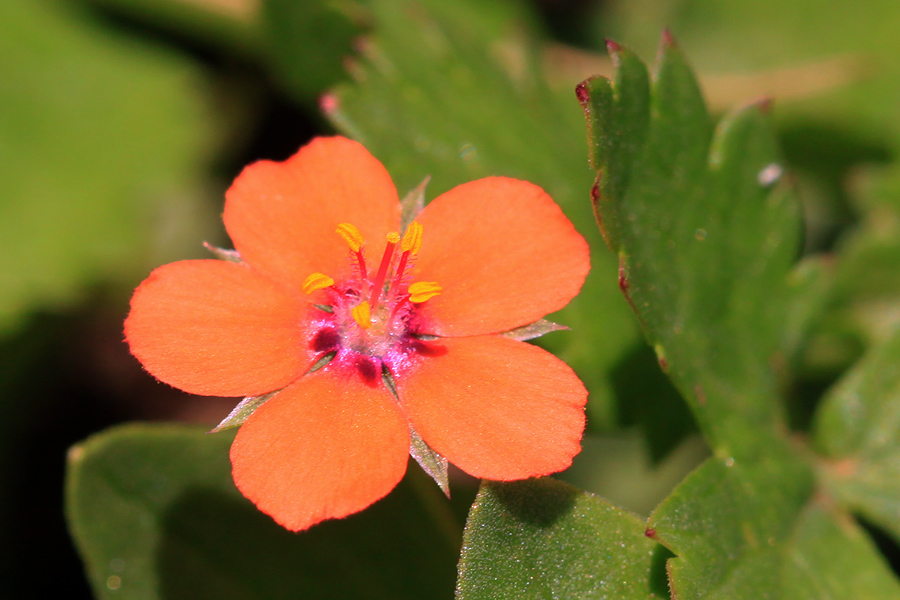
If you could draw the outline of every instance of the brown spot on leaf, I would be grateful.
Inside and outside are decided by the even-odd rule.
[[[628,295],[629,283],[626,276],[625,271],[624,265],[620,265],[618,272],[618,283],[621,290],[624,294]]]
[[[696,384],[694,388],[694,392],[698,402],[699,406],[704,406],[706,403],[706,397],[703,389],[700,384]]]

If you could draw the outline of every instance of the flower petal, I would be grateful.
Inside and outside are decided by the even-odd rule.
[[[589,270],[589,254],[586,242],[550,197],[537,185],[509,178],[491,177],[461,185],[438,197],[425,208],[417,220],[423,227],[423,242],[414,273],[414,278],[436,282],[443,288],[441,294],[421,306],[425,332],[445,336],[462,336],[501,332],[531,323],[564,306],[577,294]]]
[[[240,428],[231,449],[234,481],[242,493],[282,526],[295,531],[307,528],[325,519],[340,518],[361,510],[387,494],[402,478],[406,468],[409,445],[409,426],[397,405],[383,386],[370,386],[357,374],[344,369],[326,368],[306,376],[264,404]]]
[[[384,235],[400,228],[400,206],[396,190],[386,170],[363,146],[345,137],[316,138],[284,162],[260,161],[245,168],[226,193],[224,220],[226,228],[242,258],[256,270],[293,289],[300,290],[303,282],[311,273],[323,273],[335,278],[349,271],[348,246],[335,232],[337,225],[347,222],[355,225],[366,239],[368,260],[378,261],[385,246]]]
[[[414,428],[433,449],[471,475],[498,480],[510,480],[545,475],[565,469],[579,450],[585,420],[583,408],[588,394],[575,374],[566,364],[547,352],[532,345],[495,336],[479,336],[467,338],[446,338],[428,343],[430,350],[427,356],[396,378],[400,399]]]
[[[303,373],[314,360],[305,328],[310,321],[306,312],[313,310],[304,302],[295,300],[271,282],[244,265],[215,260],[179,261],[158,268],[137,288],[131,301],[131,311],[125,323],[125,336],[132,352],[149,372],[161,381],[194,394],[232,396],[261,394],[284,387]]]

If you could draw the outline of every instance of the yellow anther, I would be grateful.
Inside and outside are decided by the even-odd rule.
[[[309,294],[315,291],[326,288],[334,284],[334,280],[325,274],[316,272],[307,277],[302,286],[303,291],[307,294]]]
[[[435,296],[439,295],[442,291],[441,286],[435,282],[416,282],[409,286],[410,301],[414,303],[421,303],[426,301]]]
[[[359,251],[364,244],[364,239],[359,230],[353,225],[349,223],[342,223],[337,226],[336,233],[342,237],[354,253]]]
[[[403,237],[401,248],[403,252],[409,252],[412,254],[417,254],[421,246],[422,240],[422,235],[423,227],[415,221],[409,224]]]
[[[399,233],[395,232],[391,232],[386,235],[386,241],[390,244],[396,245],[400,241],[400,237]]]
[[[370,306],[367,301],[364,301],[351,309],[351,314],[356,322],[362,328],[367,329],[372,327]]]

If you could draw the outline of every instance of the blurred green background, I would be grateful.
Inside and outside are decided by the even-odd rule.
[[[257,159],[285,159],[314,135],[338,132],[360,139],[389,168],[402,194],[430,173],[429,198],[469,179],[495,173],[529,179],[547,188],[593,245],[594,271],[582,297],[557,317],[575,331],[550,335],[545,343],[574,366],[592,391],[585,451],[564,478],[645,516],[707,452],[684,405],[659,371],[616,284],[615,263],[592,222],[589,194],[594,175],[588,167],[583,120],[573,89],[586,76],[612,73],[603,38],[612,37],[651,61],[662,28],[668,26],[694,63],[714,114],[766,95],[774,98],[779,133],[792,178],[804,205],[806,251],[833,254],[837,280],[825,314],[801,359],[790,397],[792,426],[805,432],[816,397],[865,350],[900,320],[900,173],[895,164],[900,138],[900,4],[886,0],[756,0],[729,4],[705,0],[5,0],[0,3],[0,256],[0,468],[0,597],[47,597],[62,590],[72,599],[91,595],[63,517],[63,475],[69,446],[115,423],[136,420],[171,420],[212,426],[232,408],[234,399],[190,397],[152,380],[126,350],[121,329],[131,291],[157,264],[204,255],[202,241],[228,246],[219,218],[224,191],[243,166]],[[474,484],[461,481],[461,516]]]

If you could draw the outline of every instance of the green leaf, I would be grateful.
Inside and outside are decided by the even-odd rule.
[[[620,361],[639,343],[639,333],[615,285],[616,264],[603,248],[587,198],[592,179],[583,147],[583,124],[570,87],[554,90],[547,83],[541,67],[537,34],[528,24],[535,20],[521,2],[506,1],[449,3],[431,0],[368,0],[372,32],[360,46],[362,55],[349,71],[356,81],[338,86],[324,104],[328,117],[340,130],[364,143],[387,167],[400,190],[410,189],[431,174],[428,190],[431,198],[460,184],[481,177],[498,175],[530,180],[548,191],[592,246],[592,270],[579,297],[551,319],[571,328],[573,333],[554,335],[540,342],[573,366],[590,390],[589,423],[598,428],[621,424],[620,391],[614,388],[610,377]]]
[[[850,598],[850,590],[866,589],[877,598],[893,598],[899,585],[852,518],[835,507],[822,508],[814,470],[799,447],[787,441],[780,403],[782,370],[795,359],[812,322],[821,314],[830,281],[826,267],[814,260],[795,267],[799,226],[796,206],[777,183],[783,172],[764,102],[726,116],[714,131],[691,69],[669,36],[665,34],[655,77],[651,84],[645,67],[626,49],[609,44],[617,69],[614,83],[597,77],[579,86],[579,97],[586,109],[593,164],[600,171],[593,196],[605,235],[620,261],[620,283],[668,374],[688,400],[715,454],[683,482],[651,515],[649,533],[676,555],[667,563],[673,597],[738,599],[767,597]],[[847,545],[860,552],[852,565],[838,564]],[[816,570],[840,572],[840,582]]]
[[[834,494],[850,507],[900,540],[900,330],[895,328],[889,339],[872,350],[826,397],[816,417],[814,432],[817,447],[828,459],[822,470]]]
[[[0,273],[0,333],[15,326],[23,314],[39,307],[56,307],[76,300],[86,286],[112,277],[131,281],[160,259],[185,256],[185,238],[198,247],[198,223],[213,222],[212,211],[203,205],[199,174],[211,142],[210,113],[198,92],[204,85],[193,65],[182,58],[109,32],[70,3],[11,0],[0,3],[0,80],[8,83],[0,87],[0,255],[9,257]]]
[[[861,598],[876,600],[887,600],[900,597],[900,585],[888,565],[868,537],[852,519],[845,514],[831,512],[825,507],[812,505],[805,510],[796,526],[793,543],[787,553],[787,562],[782,565],[784,582],[782,598],[826,598],[830,600],[853,600]]]
[[[484,482],[471,510],[464,535],[464,545],[459,567],[458,600],[515,600],[533,598],[614,598],[628,599],[668,598],[665,580],[664,562],[668,554],[662,547],[645,537],[643,522],[635,516],[614,507],[597,497],[552,479],[534,479],[512,483]]]
[[[807,247],[827,249],[859,213],[854,199],[860,167],[895,159],[900,139],[900,85],[900,39],[895,34],[900,17],[900,5],[892,0],[871,0],[860,6],[837,0],[797,0],[790,2],[763,0],[723,3],[716,0],[690,0],[674,3],[639,0],[614,3],[616,10],[601,15],[603,34],[628,41],[630,46],[642,52],[651,52],[662,27],[671,27],[694,60],[709,98],[720,108],[765,95],[777,98],[779,129],[793,178],[798,180],[807,216]],[[900,183],[900,170],[894,169],[895,185]]]
[[[849,600],[857,598],[887,599],[899,597],[900,585],[873,544],[848,514],[827,507],[811,497],[813,480],[810,472],[791,447],[772,448],[768,460],[740,462],[729,459],[712,459],[695,472],[659,507],[650,520],[651,534],[678,555],[668,563],[673,597],[733,600],[755,600],[762,597]]]
[[[459,546],[458,530],[434,484],[415,469],[394,492],[362,513],[337,521],[326,522],[298,535],[281,528],[238,493],[231,480],[228,451],[233,435],[207,435],[196,429],[172,426],[130,425],[99,434],[70,450],[67,481],[67,517],[97,598],[161,599],[166,598],[407,598],[411,599],[449,597],[453,584],[453,570]]]
[[[733,458],[711,458],[687,478],[651,515],[649,527],[654,537],[678,556],[670,560],[669,573],[675,596],[682,598],[758,598],[778,588],[778,571],[786,548],[791,538],[795,521],[812,492],[813,482],[812,474],[805,464],[791,455],[790,449],[781,444],[769,447],[770,453],[764,460],[737,460]]]
[[[613,43],[609,46],[617,67],[615,83],[601,77],[588,80],[578,88],[588,121],[591,156],[599,175],[593,194],[605,237],[619,258],[619,284],[639,318],[661,364],[690,404],[711,446],[724,457],[763,450],[781,423],[777,378],[772,366],[786,353],[784,331],[790,319],[792,292],[789,276],[798,250],[799,225],[796,205],[777,183],[783,172],[764,104],[752,105],[725,118],[714,131],[694,76],[680,51],[668,36],[664,36],[656,75],[651,87],[645,66],[629,51]]]

